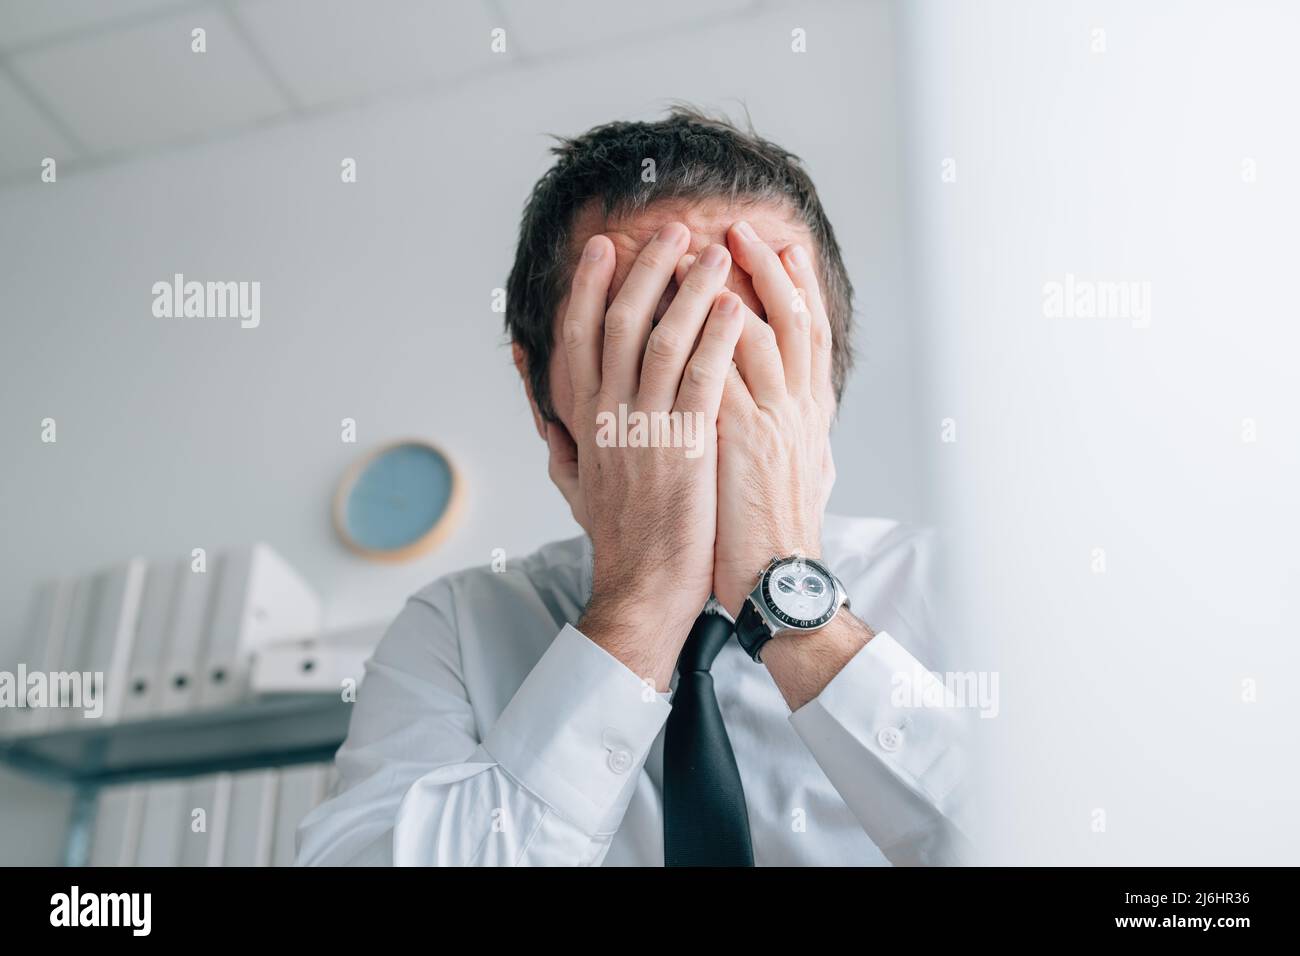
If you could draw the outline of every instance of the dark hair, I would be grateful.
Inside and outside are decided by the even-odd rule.
[[[559,159],[535,185],[524,209],[514,264],[507,283],[506,332],[524,351],[532,394],[544,419],[557,420],[550,399],[549,367],[554,338],[555,313],[567,289],[578,250],[573,247],[571,232],[577,215],[593,202],[600,204],[606,217],[638,211],[659,200],[701,200],[720,197],[734,202],[768,201],[784,204],[807,226],[817,247],[821,288],[833,334],[832,380],[838,402],[851,364],[852,288],[834,234],[811,180],[795,155],[720,117],[711,117],[689,107],[676,106],[659,122],[614,122],[594,128],[575,138],[561,138],[552,151]],[[642,167],[645,159],[654,159],[655,175],[653,182],[643,182]]]

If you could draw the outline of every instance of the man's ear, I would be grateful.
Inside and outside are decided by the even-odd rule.
[[[533,394],[528,368],[527,357],[518,342],[512,342],[512,357],[517,371],[523,382],[537,432],[542,439],[546,441],[546,425]]]

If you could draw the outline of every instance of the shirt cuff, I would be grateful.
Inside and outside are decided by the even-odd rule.
[[[849,804],[870,804],[874,795],[866,792],[883,773],[941,812],[962,777],[965,718],[943,683],[884,630],[867,642],[816,697],[790,716],[792,725]],[[908,831],[912,814],[903,814],[901,820],[881,821],[882,829]]]
[[[600,831],[611,811],[630,795],[629,782],[636,778],[672,707],[652,686],[571,625],[566,625],[531,671],[481,744],[502,769],[555,810],[593,836]]]

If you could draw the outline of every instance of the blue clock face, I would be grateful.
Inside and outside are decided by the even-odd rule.
[[[419,541],[432,531],[447,510],[453,490],[453,472],[447,459],[434,448],[416,443],[405,443],[382,452],[366,465],[348,492],[344,517],[344,531],[355,545],[366,550],[383,552],[400,550]]]

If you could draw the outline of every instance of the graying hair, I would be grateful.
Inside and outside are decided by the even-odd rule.
[[[573,138],[556,137],[556,163],[536,183],[524,209],[514,263],[507,283],[506,332],[525,354],[530,390],[545,420],[557,421],[550,397],[549,370],[557,308],[564,297],[579,250],[574,248],[572,232],[577,215],[596,202],[607,218],[637,212],[658,201],[723,199],[735,204],[772,203],[786,205],[809,230],[818,252],[819,280],[833,335],[832,377],[837,402],[853,362],[851,339],[853,290],[834,233],[811,180],[797,156],[720,116],[710,116],[688,106],[676,106],[658,122],[612,122]],[[642,166],[647,157],[656,163],[653,181],[643,181]]]

